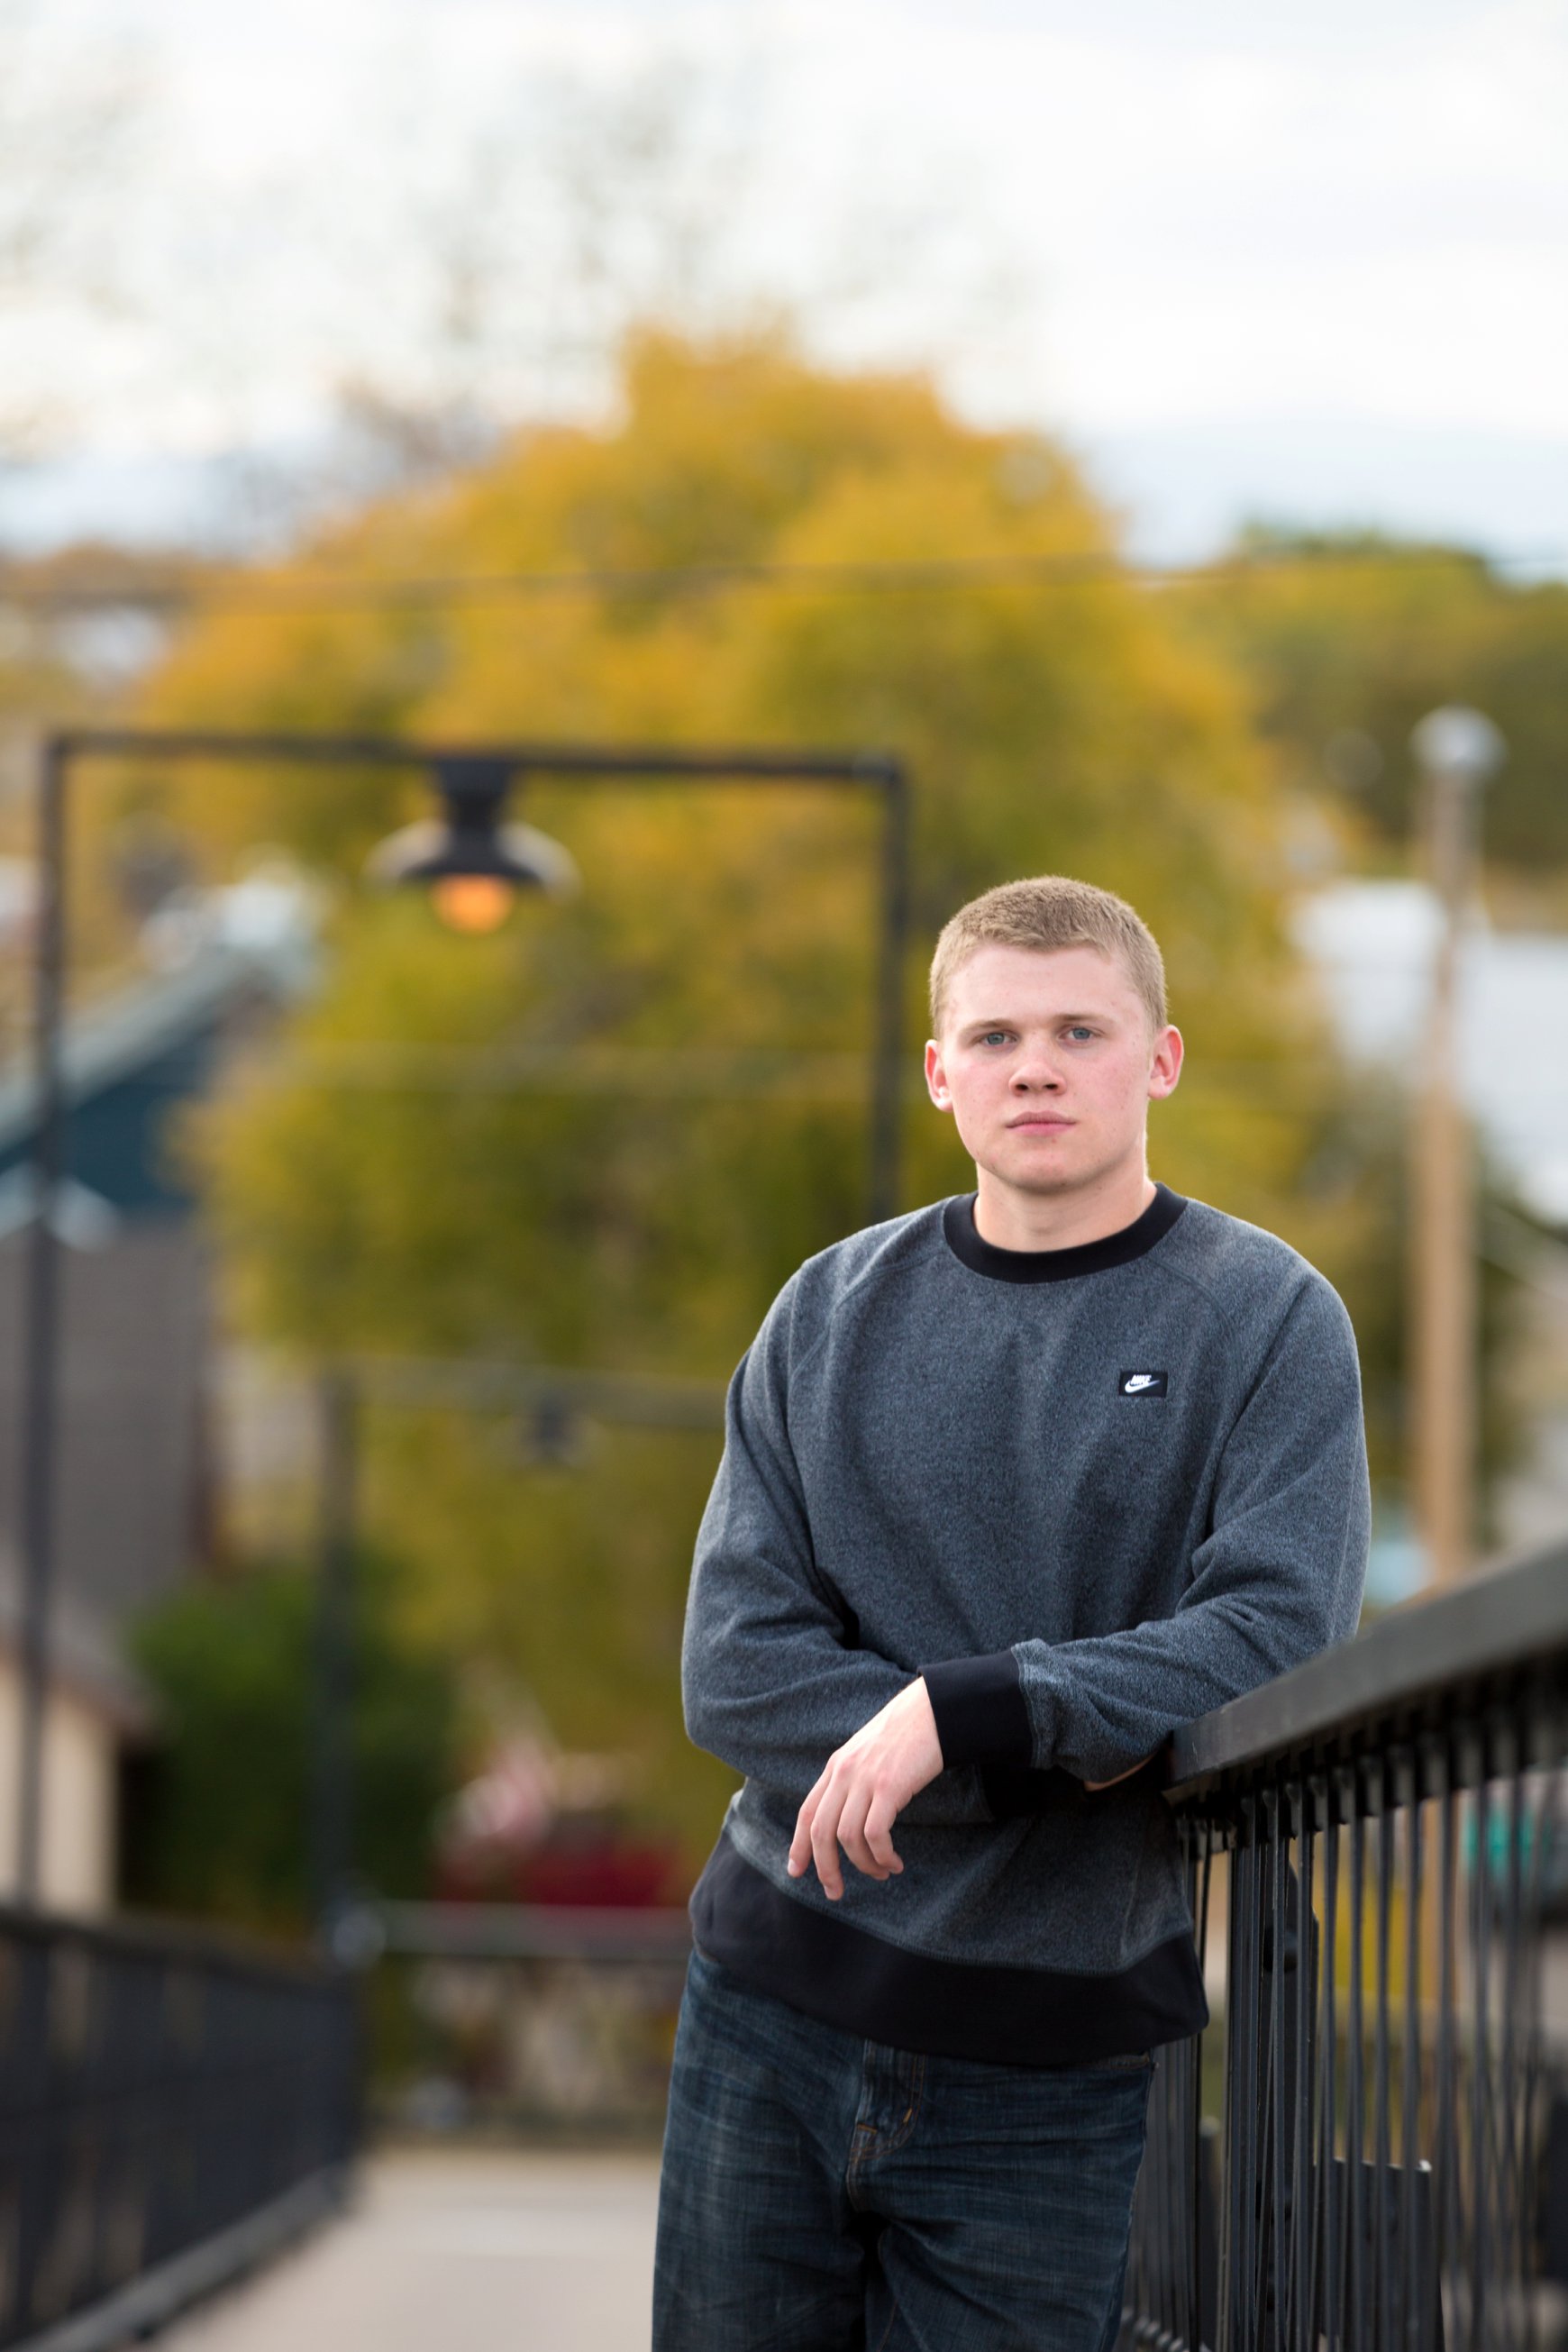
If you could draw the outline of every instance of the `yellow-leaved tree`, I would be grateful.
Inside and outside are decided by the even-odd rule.
[[[1115,568],[1113,530],[1061,452],[1032,436],[975,430],[918,379],[829,373],[775,341],[700,348],[652,334],[632,346],[614,420],[526,436],[468,478],[368,511],[275,574],[300,600],[286,615],[217,614],[194,626],[152,687],[143,715],[175,723],[372,729],[451,740],[508,737],[892,749],[910,763],[917,804],[904,1205],[966,1186],[967,1163],[918,1091],[923,964],[940,922],[975,890],[1030,871],[1079,873],[1131,897],[1163,941],[1190,1075],[1154,1124],[1155,1172],[1300,1243],[1362,1306],[1374,1355],[1384,1344],[1384,1232],[1361,1159],[1343,1150],[1345,1098],[1282,934],[1280,812],[1236,677],[1184,636],[1166,605]],[[293,1024],[282,1057],[210,1115],[202,1143],[246,1327],[298,1352],[391,1350],[725,1378],[792,1267],[862,1220],[877,878],[875,807],[807,788],[531,784],[524,813],[569,845],[584,877],[575,901],[525,906],[491,939],[445,936],[422,900],[379,901],[353,884],[371,844],[424,804],[419,787],[380,773],[224,769],[142,777],[223,865],[255,842],[279,843],[340,880],[327,984]],[[578,1465],[530,1463],[500,1423],[389,1407],[374,1417],[373,1508],[412,1560],[422,1631],[525,1681],[566,1743],[637,1753],[642,1803],[701,1851],[723,1778],[684,1746],[676,1672],[689,1545],[717,1450],[711,1435],[600,1430]],[[312,583],[595,573],[569,590],[311,610]],[[836,584],[832,567],[1025,555],[1094,560],[1049,587],[984,574],[944,587]],[[786,566],[765,583],[709,586],[649,577],[679,566]]]

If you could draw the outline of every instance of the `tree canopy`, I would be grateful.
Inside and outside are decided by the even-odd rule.
[[[1114,531],[1062,451],[1032,436],[975,429],[917,378],[834,375],[770,341],[703,348],[650,334],[631,347],[613,419],[526,436],[466,478],[377,506],[270,576],[299,601],[282,615],[215,614],[192,629],[150,688],[142,717],[188,724],[360,728],[452,740],[507,737],[893,749],[913,772],[917,956],[909,972],[904,1205],[967,1186],[968,1165],[918,1088],[923,962],[941,921],[977,889],[1029,871],[1079,872],[1129,896],[1162,939],[1190,1067],[1152,1132],[1156,1173],[1299,1243],[1342,1287],[1362,1321],[1377,1443],[1394,1448],[1386,1155],[1355,1147],[1355,1093],[1334,1064],[1280,920],[1289,870],[1284,802],[1236,666],[1115,563]],[[862,1220],[877,873],[871,799],[797,789],[529,785],[524,813],[569,845],[584,881],[575,901],[526,906],[493,938],[447,937],[420,898],[376,901],[353,878],[374,841],[424,805],[419,786],[378,773],[226,768],[138,777],[135,796],[176,812],[217,872],[258,841],[282,845],[339,881],[328,985],[198,1137],[247,1328],[299,1353],[376,1349],[726,1377],[792,1267]],[[412,1615],[447,1647],[508,1662],[569,1744],[638,1748],[648,1806],[700,1844],[714,1828],[718,1776],[683,1748],[675,1682],[681,1596],[715,1441],[699,1434],[605,1433],[583,1471],[530,1465],[501,1423],[386,1412],[371,1481],[377,1519],[421,1564]],[[1103,558],[1080,580],[849,593],[796,581],[708,593],[626,576],[712,562],[822,564],[1021,553]],[[620,575],[534,598],[312,611],[311,582],[516,572]]]
[[[1354,532],[1312,535],[1259,529],[1242,539],[1239,565],[1190,599],[1206,636],[1249,679],[1264,739],[1275,749],[1286,778],[1302,790],[1337,793],[1363,814],[1376,850],[1405,852],[1415,807],[1409,738],[1416,720],[1439,703],[1468,702],[1488,713],[1507,738],[1508,760],[1488,789],[1481,832],[1489,862],[1535,873],[1568,861],[1568,585],[1560,580],[1510,579],[1464,549]]]

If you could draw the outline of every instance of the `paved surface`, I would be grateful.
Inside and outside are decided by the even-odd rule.
[[[649,2158],[441,2151],[385,2154],[367,2164],[357,2200],[349,2211],[240,2286],[196,2309],[158,2339],[159,2352],[647,2352],[658,2165]]]

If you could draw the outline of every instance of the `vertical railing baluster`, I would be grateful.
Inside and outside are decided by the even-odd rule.
[[[1499,2085],[1491,2118],[1494,2134],[1494,2172],[1498,2200],[1496,2221],[1499,2299],[1496,2305],[1502,2340],[1510,2347],[1517,2341],[1521,2315],[1520,2305],[1527,2268],[1524,2239],[1527,2219],[1523,2207],[1521,2086],[1518,2080],[1518,2030],[1523,1992],[1522,1909],[1522,1853],[1525,1793],[1520,1747],[1513,1724],[1499,1724],[1495,1736],[1493,1763],[1500,1778],[1507,1783],[1506,1833],[1509,1846],[1501,1883]]]
[[[1264,2132],[1268,2074],[1265,1945],[1268,1904],[1268,1855],[1260,1801],[1255,1801],[1253,1813],[1253,1865],[1250,1910],[1252,1915],[1250,2068],[1252,2086],[1247,2122],[1246,2158],[1249,2184],[1247,2201],[1247,2258],[1246,2271],[1248,2346],[1263,2352],[1261,2267],[1266,2246],[1263,2178],[1266,2145]]]
[[[1478,2352],[1484,2295],[1479,2304],[1475,2294],[1474,2263],[1485,2232],[1478,2231],[1479,2215],[1486,2191],[1483,2138],[1478,2127],[1479,2104],[1483,2089],[1482,2052],[1475,2032],[1479,1948],[1477,1906],[1484,1898],[1479,1864],[1482,1783],[1472,1774],[1462,1786],[1458,1886],[1459,1941],[1456,1958],[1457,1992],[1456,2048],[1461,2131],[1459,2156],[1459,2231],[1463,2251],[1465,2328],[1464,2352]]]
[[[1400,2158],[1401,2171],[1398,2343],[1402,2352],[1429,2352],[1421,2310],[1422,2283],[1417,2243],[1417,2185],[1419,2162],[1419,2113],[1422,2062],[1419,1996],[1422,1903],[1422,1790],[1415,1756],[1406,1749],[1394,1759],[1394,1798],[1404,1827],[1405,1920],[1402,2031]]]
[[[1286,1995],[1287,1884],[1289,1873],[1288,1818],[1279,1790],[1270,1788],[1263,1799],[1269,1857],[1268,1901],[1270,1956],[1268,2045],[1266,2093],[1268,2187],[1266,2204],[1266,2271],[1260,2281],[1260,2300],[1273,2311],[1272,2329],[1260,2330],[1260,2339],[1276,2352],[1283,2346],[1285,2320],[1284,2227],[1286,2183]]]
[[[1322,2306],[1326,2352],[1334,2352],[1346,2341],[1343,2304],[1343,2217],[1336,2174],[1339,2101],[1339,2023],[1337,2000],[1339,1894],[1346,1785],[1352,1776],[1336,1770],[1329,1783],[1332,1823],[1327,1854],[1324,1896],[1324,2008],[1322,2086],[1322,2154],[1320,2168],[1323,2233]]]
[[[1534,1711],[1530,1760],[1542,1769],[1530,1842],[1531,1873],[1525,1901],[1530,1960],[1525,1978],[1523,2001],[1526,2021],[1522,2126],[1525,2153],[1521,2183],[1521,2214],[1534,2217],[1541,2212],[1542,2184],[1537,2170],[1539,2114],[1542,2087],[1542,1908],[1554,1882],[1554,1856],[1562,1782],[1560,1760],[1564,1751],[1563,1725],[1559,1706],[1548,1694],[1542,1693]],[[1525,2341],[1528,2352],[1536,2352],[1540,2336],[1539,2296],[1529,2293],[1525,2298]]]
[[[1236,1820],[1227,1850],[1226,1898],[1226,1990],[1222,2137],[1223,2171],[1220,2205],[1217,2289],[1220,2307],[1216,2328],[1220,2352],[1239,2352],[1236,2272],[1240,2254],[1237,2179],[1240,2165],[1238,2074],[1243,2063],[1240,2052],[1244,1995],[1242,1971],[1245,1960],[1245,1860],[1241,1822]]]
[[[1321,2336],[1332,2347],[1331,2309],[1328,2292],[1328,2219],[1325,2186],[1331,2171],[1333,2124],[1332,2071],[1335,2022],[1334,1982],[1337,1872],[1337,1837],[1331,1777],[1320,1772],[1310,1776],[1308,1787],[1316,1838],[1321,1838],[1322,1916],[1319,1940],[1313,2070],[1315,2111],[1310,2153],[1310,2167],[1308,2261],[1307,2318],[1301,2343],[1314,2347]]]
[[[1201,2045],[1201,2037],[1195,2035],[1167,2053],[1173,2066],[1169,2080],[1168,2141],[1171,2163],[1180,2184],[1180,2193],[1173,2199],[1172,2217],[1170,2327],[1173,2337],[1190,2352],[1199,2352],[1192,2325],[1192,2294],[1190,2274],[1191,2214],[1196,2204],[1196,2174],[1185,2160],[1190,2142],[1189,2111],[1194,2056]],[[1188,1824],[1184,1860],[1187,1899],[1196,1930],[1197,1880],[1196,1824]]]
[[[1490,2191],[1489,2158],[1489,1900],[1491,1815],[1489,1759],[1483,1753],[1473,1793],[1474,1849],[1470,1859],[1470,1900],[1468,1907],[1471,1947],[1470,2251],[1469,2352],[1482,2352],[1489,2303],[1487,2269],[1490,2238],[1488,2223]]]
[[[1440,1748],[1439,1836],[1437,1913],[1438,2011],[1435,2129],[1435,2210],[1440,2290],[1446,2289],[1449,2306],[1444,2339],[1453,2343],[1458,2335],[1461,2251],[1460,2196],[1461,2181],[1457,2038],[1456,1963],[1458,1930],[1458,1809],[1456,1751],[1447,1741]]]
[[[1227,2064],[1236,2088],[1227,2139],[1226,2206],[1233,2230],[1226,2287],[1228,2325],[1224,2352],[1252,2352],[1251,2284],[1254,2203],[1253,2152],[1255,2137],[1257,2032],[1257,1982],[1255,1810],[1250,1797],[1242,1801],[1230,1890],[1237,1928],[1227,2011]]]
[[[1344,2250],[1347,2343],[1351,2352],[1365,2352],[1364,2327],[1372,2307],[1366,2294],[1366,2217],[1362,2151],[1364,2124],[1364,1948],[1365,1820],[1362,1775],[1359,1768],[1352,1778],[1353,1800],[1349,1827],[1350,1964],[1346,2039],[1345,2162],[1347,2216]]]
[[[1234,2222],[1234,2252],[1229,2283],[1232,2332],[1224,2352],[1254,2352],[1256,2306],[1258,2061],[1260,1969],[1260,1869],[1257,1799],[1249,1793],[1242,1801],[1238,1841],[1237,1881],[1232,1895],[1240,1913],[1239,1979],[1231,1989],[1237,2003],[1239,2046],[1234,2055],[1237,2093],[1230,2146],[1234,2160],[1227,2173],[1227,2206]]]
[[[1377,2352],[1394,2352],[1389,2234],[1392,2219],[1390,2175],[1392,2168],[1390,2015],[1392,1912],[1394,1879],[1394,1850],[1387,1772],[1382,1767],[1369,1768],[1369,1786],[1376,1806],[1375,2012],[1373,2029],[1373,2168],[1370,2197],[1371,2242],[1368,2310],[1373,2320]]]
[[[1217,2312],[1203,2310],[1203,2219],[1202,2070],[1203,2044],[1201,2036],[1194,2041],[1191,2073],[1191,2109],[1188,2120],[1188,2146],[1193,2189],[1189,2241],[1190,2278],[1187,2340],[1192,2352],[1201,2352],[1206,2341],[1209,2352],[1218,2352]],[[1196,1922],[1196,1946],[1200,1973],[1206,1971],[1209,1917],[1215,1833],[1207,1825],[1203,1829]]]
[[[1316,1832],[1311,1789],[1304,1776],[1291,1784],[1288,1796],[1299,1828],[1297,1960],[1294,1993],[1293,2106],[1289,2263],[1289,2316],[1287,2341],[1292,2352],[1305,2352],[1311,2323],[1308,2265],[1311,2173],[1313,2013],[1317,1952],[1314,1913]]]

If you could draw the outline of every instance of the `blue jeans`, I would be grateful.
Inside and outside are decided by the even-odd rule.
[[[1152,2060],[1145,2057],[1044,2070],[923,2055],[858,2039],[755,1991],[699,1951],[691,1960],[676,2045],[662,2172],[655,2290],[654,2352],[1111,2352],[1119,2329],[1131,2199],[1141,2159]]]

